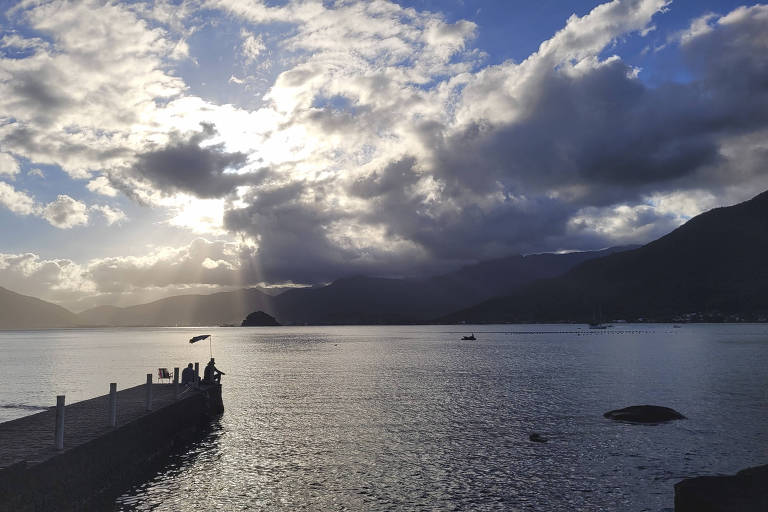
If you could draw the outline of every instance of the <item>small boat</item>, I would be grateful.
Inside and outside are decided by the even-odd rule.
[[[477,340],[473,332],[471,335],[467,336],[464,336],[460,339],[465,340]]]
[[[590,329],[605,329],[610,326],[602,322],[602,308],[598,307],[597,311],[593,316],[593,321],[588,324]]]

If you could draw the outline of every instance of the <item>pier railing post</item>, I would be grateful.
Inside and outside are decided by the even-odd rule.
[[[117,422],[117,383],[110,383],[109,402],[109,427],[115,427]]]
[[[152,411],[152,374],[148,372],[147,377],[146,387],[145,404],[145,411]]]
[[[179,368],[175,366],[174,371],[174,399],[178,399],[179,397]]]
[[[194,364],[195,378],[195,388],[199,387],[199,383],[200,379],[199,374],[199,362],[195,362]]]
[[[57,450],[63,450],[64,446],[64,425],[65,403],[65,395],[57,395],[56,413],[55,436],[55,446]]]

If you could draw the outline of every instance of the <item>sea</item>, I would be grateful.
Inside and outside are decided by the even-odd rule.
[[[184,510],[213,511],[270,510],[337,510],[672,511],[675,483],[686,477],[732,473],[744,468],[768,463],[768,324],[618,324],[603,330],[563,324],[549,325],[280,327],[270,328],[161,328],[13,331],[0,332],[1,371],[0,422],[20,417],[54,405],[56,395],[65,394],[68,403],[107,393],[111,381],[120,389],[140,384],[160,367],[183,367],[190,362],[206,363],[212,353],[223,376],[224,414],[187,450],[173,455],[162,469],[126,491],[114,503],[114,511]],[[604,411],[640,404],[664,405],[683,413],[688,419],[657,425],[633,425],[604,419]],[[188,344],[190,336],[210,333],[213,341]],[[528,439],[534,431],[549,440],[539,444]],[[473,331],[476,341],[460,340]]]

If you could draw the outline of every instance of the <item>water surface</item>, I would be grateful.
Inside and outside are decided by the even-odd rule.
[[[474,326],[477,341],[460,341],[465,331],[454,326],[68,330],[0,333],[5,385],[0,390],[0,422],[55,404],[56,394],[66,394],[68,402],[106,393],[110,381],[122,388],[142,383],[146,373],[208,359],[209,345],[186,343],[191,335],[211,332],[217,366],[228,374],[223,379],[226,412],[190,452],[175,457],[162,472],[118,498],[114,510],[551,510],[672,510],[673,483],[686,476],[734,472],[751,465],[768,463],[768,326],[760,325],[622,325],[600,332],[581,326]],[[614,423],[601,417],[606,410],[642,403],[670,406],[690,419],[653,427]],[[529,442],[532,431],[550,438],[547,444]]]

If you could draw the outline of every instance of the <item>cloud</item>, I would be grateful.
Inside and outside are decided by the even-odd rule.
[[[92,259],[79,264],[67,259],[47,259],[33,253],[14,254],[0,253],[0,285],[17,292],[56,302],[76,311],[101,304],[132,305],[178,294],[205,293],[223,289],[234,289],[249,285],[243,278],[249,248],[241,244],[223,241],[214,241],[198,238],[187,245],[179,247],[148,247],[142,256],[127,256]]]
[[[90,211],[94,211],[100,213],[104,218],[108,226],[124,221],[127,217],[125,213],[122,210],[105,205],[94,205],[89,208]]]
[[[248,62],[253,62],[257,60],[262,52],[266,50],[266,47],[263,41],[261,34],[255,35],[243,29],[241,32],[242,43],[241,47],[241,51],[247,63]]]
[[[398,266],[404,270],[409,269],[420,251],[407,242],[388,235],[382,228],[357,221],[354,211],[347,212],[329,206],[322,200],[315,200],[300,182],[267,190],[262,189],[256,194],[242,198],[249,206],[228,211],[225,215],[225,225],[228,229],[249,234],[258,240],[258,251],[251,254],[249,281],[306,283],[328,281],[347,274],[375,274],[384,269],[389,273]],[[315,183],[311,190],[323,197],[322,185]]]
[[[27,25],[43,38],[28,38],[14,33],[11,44],[29,51],[15,58],[0,58],[0,112],[10,120],[0,125],[0,136],[4,147],[34,162],[58,165],[73,176],[82,178],[90,170],[103,168],[111,163],[118,163],[130,150],[143,145],[142,137],[132,133],[132,126],[149,135],[154,114],[160,109],[156,101],[178,95],[184,88],[183,82],[167,71],[163,60],[172,56],[178,43],[159,27],[153,28],[127,6],[111,3],[58,1],[45,3],[19,4],[11,15],[13,20]]]
[[[56,200],[48,204],[42,208],[41,216],[56,228],[67,229],[80,225],[84,225],[88,223],[88,216],[87,207],[85,203],[78,201],[66,195],[59,195]]]
[[[450,26],[438,19],[390,6],[374,13],[361,6],[320,9],[307,19],[293,9],[246,9],[228,4],[228,9],[255,22],[288,18],[300,24],[286,47],[314,52],[280,77],[266,97],[291,120],[283,129],[302,127],[309,142],[317,132],[322,139],[301,162],[344,169],[339,172],[279,174],[285,181],[255,187],[241,199],[245,206],[226,212],[225,227],[257,239],[260,270],[267,278],[321,281],[335,275],[366,272],[394,275],[516,252],[593,248],[618,243],[647,241],[676,227],[690,215],[713,205],[696,192],[710,188],[739,201],[750,197],[749,187],[761,182],[764,170],[743,164],[766,149],[755,142],[743,152],[725,150],[766,127],[765,85],[763,8],[740,9],[719,20],[707,19],[712,30],[688,35],[679,50],[692,66],[693,81],[650,87],[638,79],[637,71],[616,56],[603,56],[615,41],[631,33],[648,34],[654,16],[669,8],[666,0],[608,2],[582,17],[572,16],[563,28],[522,63],[509,62],[472,72],[473,54],[464,55],[463,68],[450,68],[444,56],[460,53],[476,28],[470,24]],[[343,46],[352,38],[359,42],[352,56]],[[438,84],[422,87],[426,77]],[[333,153],[332,162],[320,157]]]
[[[67,195],[59,195],[57,199],[47,204],[38,203],[34,197],[25,192],[17,190],[8,183],[0,182],[0,204],[15,214],[25,216],[31,215],[44,219],[53,226],[60,229],[69,229],[74,227],[88,225],[90,218],[90,212],[96,212],[103,216],[108,225],[124,220],[126,216],[121,210],[107,205],[96,205],[90,206]]]
[[[193,231],[241,236],[249,243],[198,258],[182,248],[156,260],[105,260],[91,270],[100,293],[119,293],[128,278],[146,287],[221,286],[261,282],[323,282],[349,274],[400,275],[434,273],[462,263],[520,252],[584,249],[651,239],[719,201],[737,202],[768,186],[764,164],[768,151],[768,41],[768,7],[759,5],[699,18],[667,44],[666,52],[678,52],[686,66],[687,80],[651,86],[618,54],[627,35],[647,36],[656,18],[676,6],[665,0],[613,0],[575,17],[523,61],[484,66],[484,54],[471,46],[481,27],[387,1],[246,3],[234,0],[207,1],[205,15],[234,25],[232,47],[251,60],[279,54],[272,86],[243,102],[254,110],[195,96],[176,72],[177,58],[194,58],[188,44],[196,24],[195,3],[142,5],[60,3],[62,16],[53,16],[53,4],[26,4],[13,14],[41,38],[14,37],[5,44],[24,50],[13,59],[0,58],[0,139],[8,152],[32,162],[58,164],[92,191],[112,198],[119,192],[142,204],[169,210],[170,223]],[[115,220],[120,214],[72,200],[59,203],[61,226],[82,225],[91,211]],[[2,203],[34,214],[35,200],[5,183]],[[228,71],[220,81],[252,84],[252,78]]]
[[[0,153],[0,175],[4,174],[12,177],[20,172],[20,168],[18,163],[15,158],[11,155],[6,153]]]
[[[589,207],[582,209],[568,220],[568,230],[575,236],[593,237],[599,240],[604,237],[615,240],[617,244],[630,244],[643,243],[647,241],[664,235],[679,225],[680,221],[674,213],[666,214],[651,205],[644,205],[628,206],[624,205],[604,208]]]
[[[236,187],[248,181],[248,177],[229,172],[244,166],[247,160],[246,154],[225,151],[224,144],[201,144],[216,134],[214,127],[209,124],[204,124],[200,132],[191,134],[186,137],[173,133],[170,140],[166,145],[139,154],[131,169],[131,175],[151,183],[153,187],[166,193],[187,192],[202,198],[220,197],[229,193]]]
[[[69,259],[45,259],[34,253],[24,253],[18,254],[0,253],[0,285],[15,292],[62,304],[66,307],[71,306],[84,297],[95,294],[93,283],[83,276],[83,267]]]
[[[26,193],[18,191],[8,183],[0,182],[0,203],[14,213],[20,215],[31,215],[37,213],[37,208],[34,199]]]
[[[214,241],[198,238],[188,245],[177,248],[164,247],[155,249],[140,257],[115,257],[93,260],[88,264],[87,275],[95,284],[97,289],[104,292],[128,291],[132,289],[198,284],[228,286],[236,286],[242,284],[238,270],[240,266],[240,244],[228,242]],[[211,266],[210,262],[219,262]]]
[[[103,176],[100,176],[88,182],[86,186],[89,191],[106,196],[111,197],[117,196],[118,192],[115,188],[111,186],[107,177]]]

